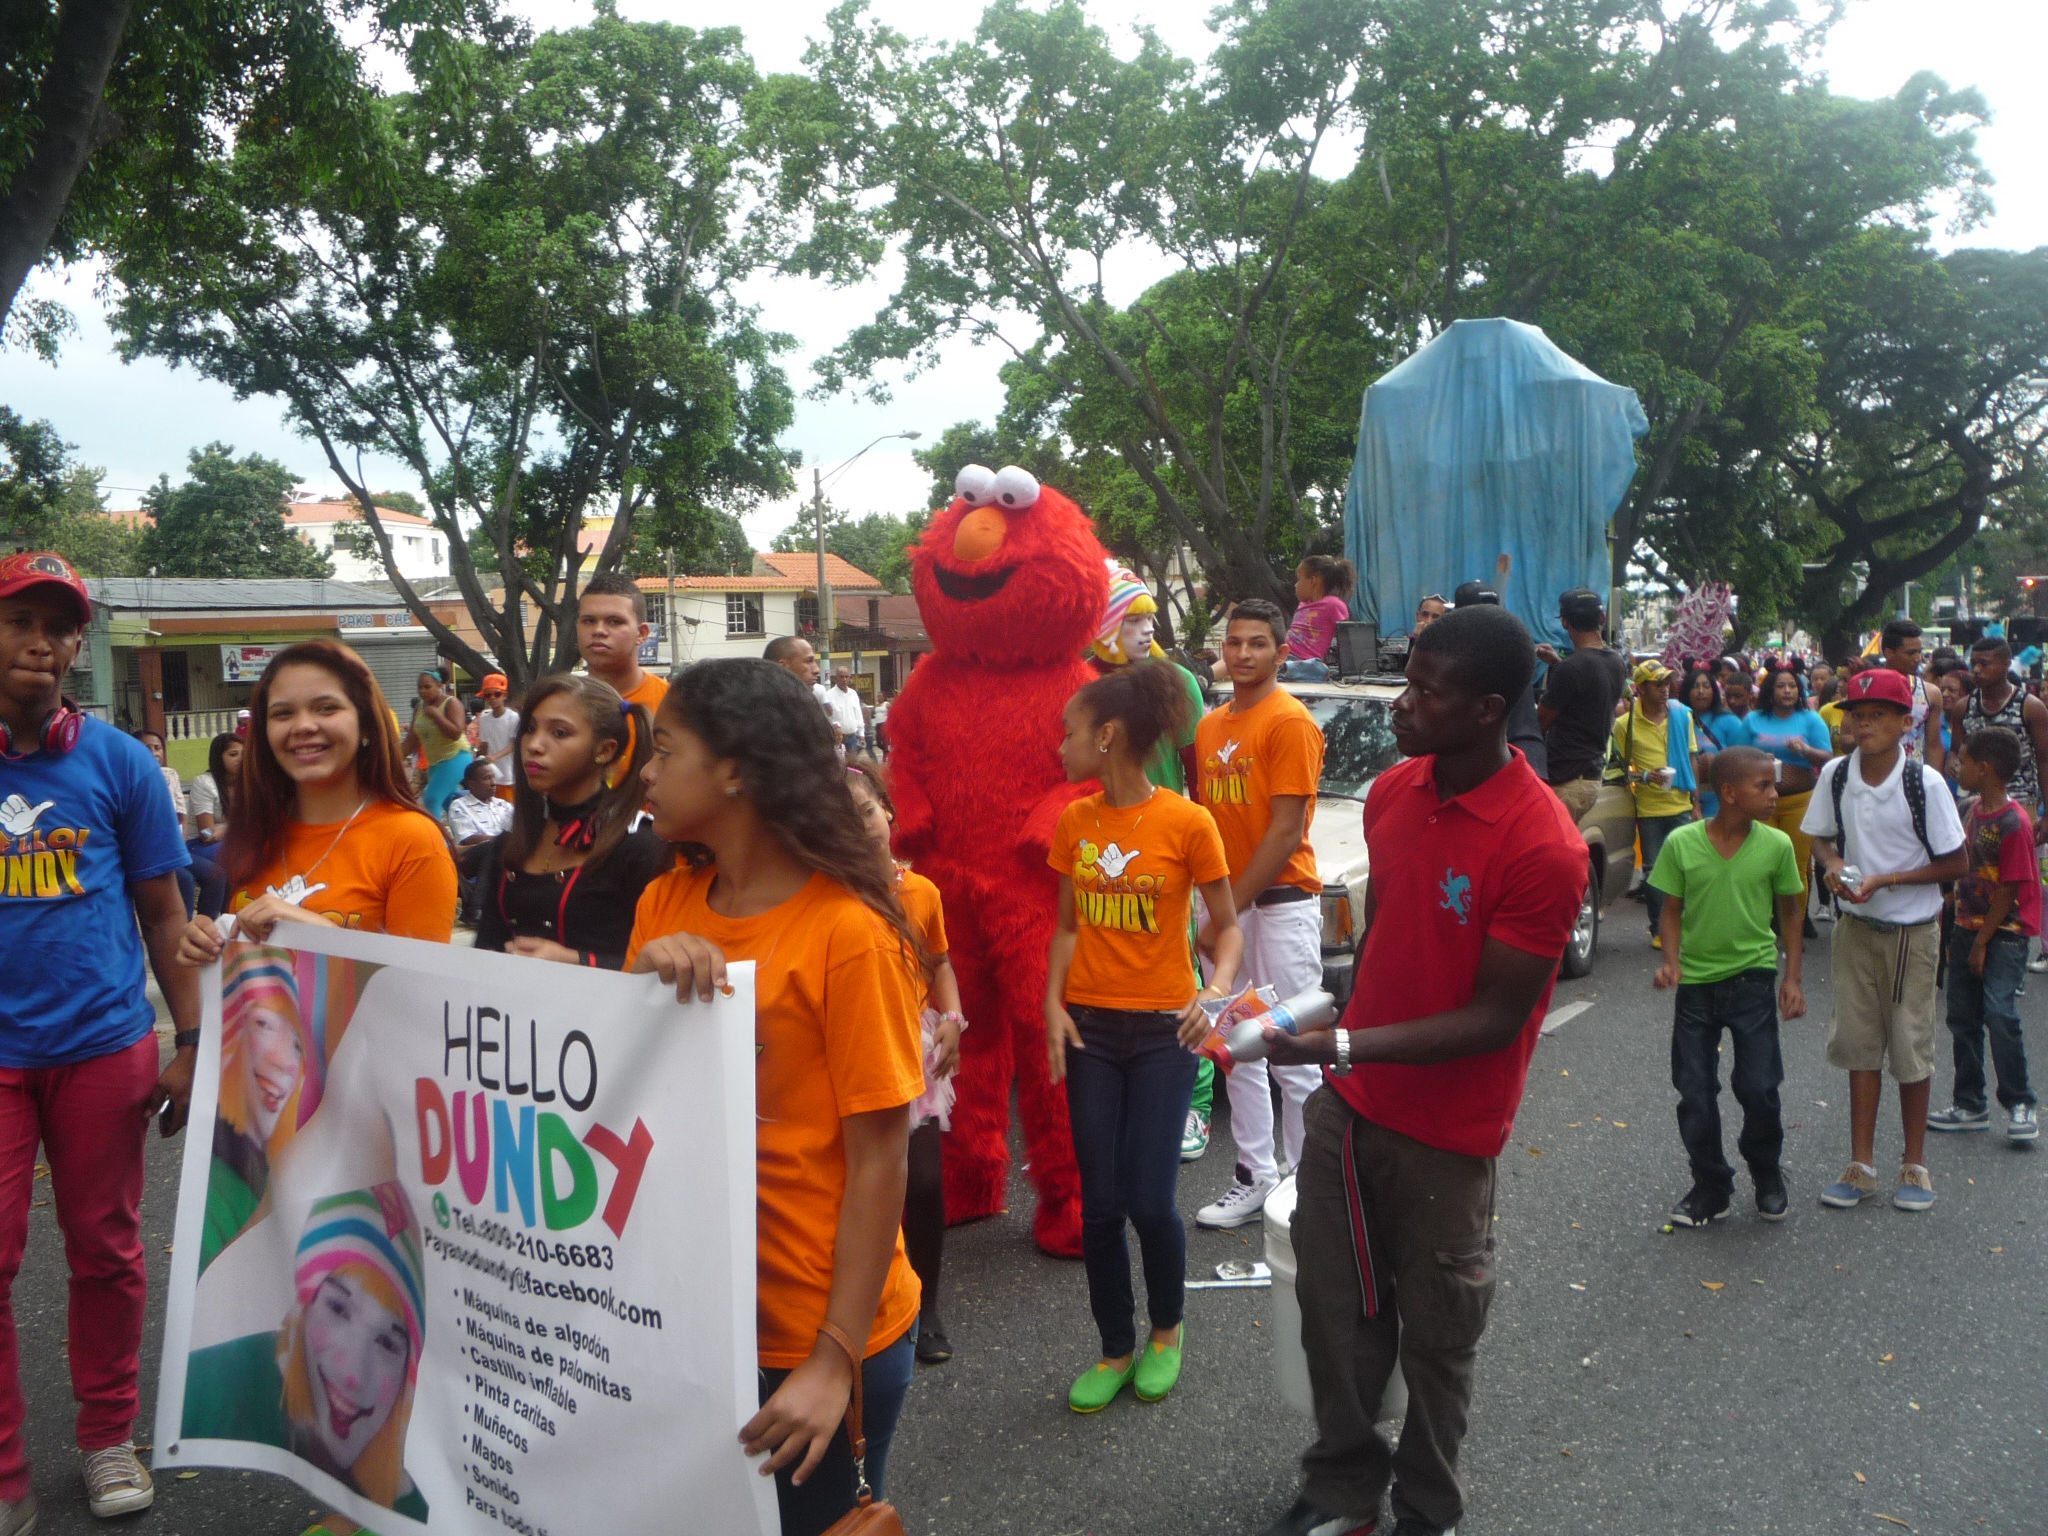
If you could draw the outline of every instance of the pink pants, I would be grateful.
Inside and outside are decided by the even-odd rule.
[[[26,1245],[38,1143],[45,1147],[69,1273],[69,1367],[77,1403],[76,1443],[89,1451],[129,1440],[138,1410],[138,1374],[147,1287],[139,1208],[143,1185],[147,1103],[160,1073],[158,1044],[153,1032],[122,1051],[65,1067],[34,1069],[0,1068],[0,1499],[19,1499],[30,1487],[12,1291]]]

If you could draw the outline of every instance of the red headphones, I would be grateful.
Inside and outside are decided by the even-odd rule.
[[[54,756],[67,754],[76,747],[81,735],[86,716],[70,698],[62,696],[58,707],[44,720],[40,729],[40,749]],[[0,722],[0,757],[16,762],[28,754],[16,752],[12,734],[4,722]]]

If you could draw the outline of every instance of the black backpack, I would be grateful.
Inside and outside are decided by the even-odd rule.
[[[1930,864],[1944,857],[1934,851],[1928,836],[1926,791],[1920,763],[1908,759],[1904,766],[1908,771],[1902,773],[1902,787],[1916,836],[1927,853]],[[1847,775],[1854,760],[1854,754],[1839,759],[1841,766],[1830,781],[1830,793],[1833,815],[1837,828],[1836,841],[1842,850],[1844,859],[1848,860],[1845,823],[1842,812]]]

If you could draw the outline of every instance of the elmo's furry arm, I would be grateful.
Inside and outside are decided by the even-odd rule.
[[[1098,782],[1090,780],[1079,784],[1063,783],[1040,799],[1030,812],[1019,835],[1019,847],[1033,866],[1042,865],[1047,860],[1060,817],[1068,805],[1101,789]]]

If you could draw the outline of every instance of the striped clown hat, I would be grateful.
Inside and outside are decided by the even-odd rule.
[[[240,1098],[239,1068],[249,1016],[262,1007],[294,1020],[299,1034],[303,1067],[301,1081],[273,1137],[273,1150],[308,1122],[322,1101],[326,1070],[333,1045],[333,1020],[345,1023],[354,989],[354,962],[309,952],[256,946],[234,946],[225,963],[223,988],[222,1081],[225,1106],[238,1126],[246,1123]]]
[[[410,1346],[408,1381],[416,1379],[423,1337],[423,1257],[418,1224],[402,1184],[391,1181],[318,1200],[312,1206],[296,1253],[294,1278],[296,1298],[301,1312],[310,1305],[322,1282],[332,1274],[355,1279],[382,1305],[404,1320]]]
[[[1106,663],[1119,666],[1141,658],[1125,655],[1121,641],[1120,628],[1129,617],[1157,613],[1157,601],[1141,580],[1130,570],[1112,558],[1105,560],[1109,575],[1109,595],[1104,617],[1092,647],[1094,654]],[[1165,654],[1155,642],[1149,651],[1153,657]]]

